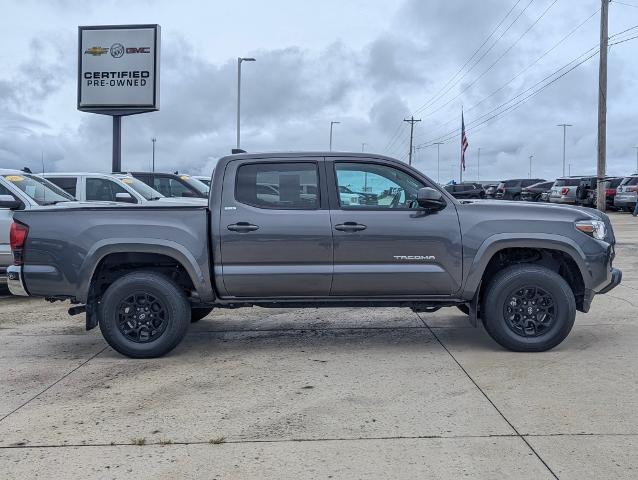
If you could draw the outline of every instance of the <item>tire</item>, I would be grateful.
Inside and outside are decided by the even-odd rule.
[[[191,308],[191,323],[195,323],[209,315],[212,312],[213,308],[209,307],[195,307]]]
[[[131,358],[153,358],[163,356],[177,346],[186,334],[191,318],[190,305],[182,289],[171,280],[163,275],[152,272],[134,272],[121,277],[108,287],[100,303],[99,327],[106,341],[116,351]],[[132,322],[138,328],[130,328]]]
[[[488,333],[499,344],[509,350],[520,352],[537,352],[549,350],[562,342],[573,328],[576,312],[575,297],[569,285],[560,275],[544,267],[530,264],[522,264],[509,267],[496,274],[488,285],[483,298],[483,322]],[[528,317],[528,309],[539,308],[540,312],[535,312]],[[545,307],[551,300],[551,307]],[[533,306],[524,302],[534,302]],[[535,326],[533,318],[538,322]],[[512,305],[515,300],[518,305]]]
[[[521,197],[520,194],[515,194],[512,198],[513,201],[521,201]]]
[[[468,305],[466,304],[460,304],[462,305],[457,305],[456,308],[466,315],[469,315],[470,311]]]

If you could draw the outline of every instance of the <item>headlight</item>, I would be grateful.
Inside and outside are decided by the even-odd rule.
[[[593,237],[599,240],[604,240],[606,236],[606,227],[604,222],[596,220],[588,220],[586,221],[580,221],[575,223],[576,229]]]

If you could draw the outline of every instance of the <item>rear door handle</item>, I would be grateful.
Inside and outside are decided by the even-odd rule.
[[[228,230],[243,233],[258,230],[259,226],[251,224],[247,222],[237,222],[239,223],[228,225],[227,228]]]
[[[355,223],[357,222],[346,222],[344,223],[335,225],[335,230],[347,232],[355,232],[364,230],[367,228],[366,225]]]

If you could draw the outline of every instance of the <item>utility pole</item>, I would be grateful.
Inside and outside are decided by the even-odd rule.
[[[410,119],[404,119],[404,122],[410,123],[410,135],[409,156],[409,165],[413,164],[412,163],[413,145],[413,141],[414,123],[419,122],[422,120],[420,119],[415,119],[412,115]]]
[[[337,124],[341,124],[340,123],[339,121],[331,121],[330,126],[330,132],[329,147],[329,151],[332,151],[333,137],[333,125]]]
[[[432,144],[437,146],[437,183],[440,184],[440,145],[445,144],[442,142],[436,142]]]
[[[480,181],[480,159],[481,147],[478,147],[477,167],[477,181],[481,182]]]
[[[597,186],[597,209],[604,212],[606,205],[606,195],[604,179],[606,172],[606,133],[607,89],[607,65],[608,43],[608,20],[609,0],[602,0],[601,13],[600,42],[599,87],[598,129],[598,141],[597,174],[598,179]]]
[[[636,149],[636,172],[638,175],[638,146],[636,146],[632,148]]]
[[[361,153],[362,152],[366,151],[365,150],[365,147],[366,143],[362,143]]]
[[[154,137],[151,138],[152,144],[152,171],[154,174],[155,170],[155,148],[156,138]]]
[[[564,123],[560,124],[556,125],[559,126],[563,128],[563,159],[562,170],[562,174],[563,178],[565,176],[566,156],[566,129],[567,127],[571,127],[573,125]]]
[[[531,180],[532,176],[532,163],[533,155],[530,155],[529,158],[529,177]]]

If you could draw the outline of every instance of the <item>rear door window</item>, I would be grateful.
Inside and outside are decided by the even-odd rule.
[[[239,167],[236,178],[235,195],[236,201],[259,208],[278,209],[292,209],[313,210],[319,208],[318,182],[317,164],[309,163],[272,163],[246,164]]]
[[[100,178],[86,178],[86,199],[89,201],[107,201],[116,202],[116,193],[128,193],[125,189],[113,181],[111,180]]]
[[[47,181],[48,180],[69,194],[74,197],[76,196],[77,184],[77,177],[47,177]]]

